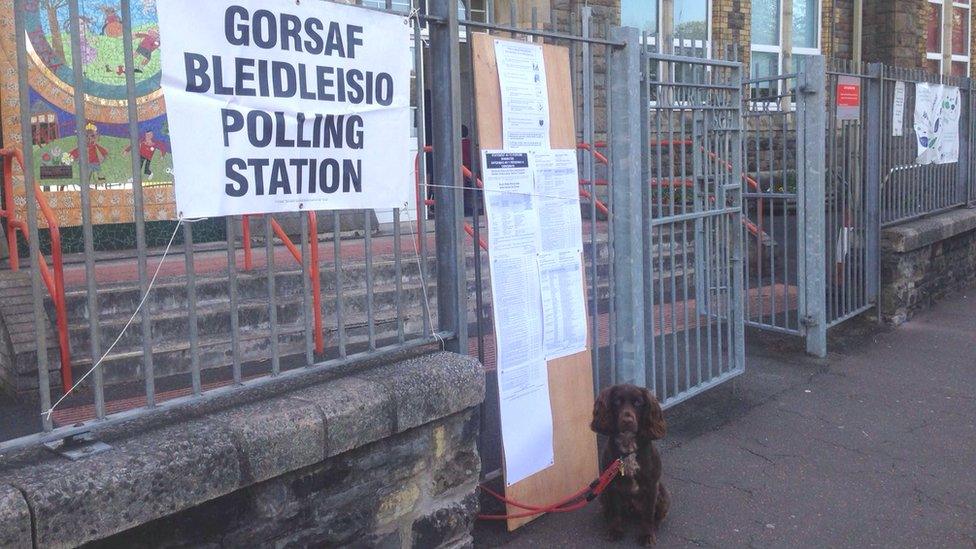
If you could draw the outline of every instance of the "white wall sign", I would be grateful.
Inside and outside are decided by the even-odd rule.
[[[892,110],[892,136],[898,137],[903,136],[904,116],[906,93],[905,81],[896,81],[894,90]]]
[[[959,152],[959,128],[961,109],[961,97],[959,88],[937,84],[917,83],[916,88],[916,100],[914,116],[914,127],[916,134],[918,153],[917,164],[944,164],[958,162]]]
[[[296,2],[288,0],[168,0],[157,3],[161,36],[162,76],[173,149],[177,208],[181,215],[192,217],[330,209],[379,209],[403,207],[412,192],[410,145],[410,72],[409,29],[402,16],[327,2]]]

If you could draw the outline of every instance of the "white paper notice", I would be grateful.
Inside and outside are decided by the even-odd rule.
[[[540,220],[539,233],[539,252],[544,253],[565,250],[575,250],[578,255],[583,250],[582,231],[582,224],[579,193],[579,178],[576,152],[572,150],[550,150],[533,152],[535,179],[535,188]]]
[[[497,361],[500,368],[523,363],[528,359],[544,357],[543,348],[542,294],[540,288],[540,279],[538,265],[535,256],[498,255],[491,258],[491,277],[494,322],[496,335],[500,343],[497,350]]]
[[[488,223],[491,285],[496,343],[500,409],[506,484],[512,485],[554,464],[553,425],[548,383],[548,372],[544,350],[544,332],[537,243],[539,216],[535,198],[533,164],[530,152],[486,151],[482,153],[486,211]]]
[[[539,254],[539,270],[542,299],[545,355],[548,361],[585,351],[587,342],[587,321],[585,304],[582,257],[579,250],[568,250],[560,252]]]
[[[539,217],[535,206],[533,176],[530,153],[483,151],[484,192],[489,230],[489,244],[492,256],[500,255],[525,254],[534,255],[537,251],[536,237]]]
[[[898,137],[903,136],[904,116],[906,93],[905,81],[896,81],[894,91],[892,111],[892,136]]]
[[[500,414],[505,463],[505,485],[510,486],[554,465],[553,432],[552,414],[548,386],[547,364],[542,357],[519,364],[499,369]]]
[[[500,86],[502,109],[503,140],[505,149],[514,150],[548,149],[550,145],[549,131],[550,119],[547,78],[542,47],[531,43],[508,41],[495,39],[495,50]]]

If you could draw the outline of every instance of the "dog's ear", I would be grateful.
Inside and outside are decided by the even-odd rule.
[[[591,428],[594,432],[605,435],[609,435],[614,432],[615,418],[613,418],[611,402],[613,387],[609,387],[600,392],[596,400],[594,406]]]
[[[640,430],[642,434],[652,440],[657,440],[665,437],[667,430],[667,424],[664,418],[663,411],[656,397],[646,389],[641,389],[646,403],[642,410]]]

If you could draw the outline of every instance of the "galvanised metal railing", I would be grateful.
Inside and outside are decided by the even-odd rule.
[[[372,212],[331,212],[315,221],[296,215],[301,244],[291,243],[278,219],[264,216],[263,248],[250,272],[239,267],[245,247],[238,235],[242,217],[227,217],[221,224],[227,234],[221,245],[202,242],[194,232],[196,219],[170,223],[171,237],[165,251],[148,246],[145,184],[138,147],[130,147],[132,200],[130,206],[135,243],[131,258],[102,253],[93,212],[92,167],[86,154],[77,156],[83,255],[68,271],[69,330],[75,351],[65,367],[79,375],[79,391],[60,402],[70,383],[52,381],[41,270],[42,259],[36,201],[27,200],[25,234],[29,243],[36,337],[37,387],[41,433],[0,443],[0,453],[82,434],[94,429],[188,405],[218,400],[254,388],[297,382],[312,373],[432,345],[467,354],[467,295],[461,212],[460,142],[457,89],[428,82],[448,82],[461,71],[458,56],[450,51],[458,46],[457,0],[434,0],[421,13],[400,2],[366,6],[399,12],[414,32],[402,46],[414,52],[414,94],[420,179],[441,182],[432,192],[438,204],[432,221],[423,216],[416,236],[411,210],[396,210],[382,234]],[[37,3],[15,0],[15,20],[22,143],[32,144],[30,72],[33,62],[28,49],[27,14]],[[138,144],[141,135],[134,55],[131,0],[121,0],[124,88],[129,141]],[[80,55],[72,58],[70,77],[76,140],[84,144],[89,118],[85,71]],[[79,0],[68,0],[66,26],[73,51],[82,51]],[[26,146],[21,177],[26,190],[34,189],[37,160],[32,146]],[[350,219],[363,238],[349,242],[341,238]],[[332,246],[317,259],[313,242],[331,236]],[[423,150],[430,138],[440,154],[430,155]],[[313,298],[324,288],[321,304]]]
[[[881,104],[885,106],[880,112],[880,159],[868,158],[868,162],[879,161],[881,222],[883,226],[890,226],[968,204],[976,197],[971,158],[972,150],[972,132],[974,98],[969,78],[949,77],[919,70],[877,65],[870,77],[881,80]],[[916,88],[919,83],[944,84],[960,88],[962,110],[959,137],[959,162],[944,164],[918,164],[918,137],[913,123],[916,100]],[[896,127],[895,111],[892,107],[897,89],[904,102],[901,127]]]

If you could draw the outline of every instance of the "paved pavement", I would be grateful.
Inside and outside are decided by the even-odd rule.
[[[832,355],[825,361],[804,358],[791,341],[753,335],[747,372],[734,387],[725,387],[668,411],[671,430],[662,447],[666,481],[673,494],[672,509],[659,537],[659,547],[976,547],[976,290],[951,297],[899,329],[883,329],[866,322],[847,326],[842,334],[832,334]],[[479,525],[476,533],[477,547],[635,547],[636,531],[620,544],[606,543],[596,504],[575,514],[544,517],[511,535],[496,526]]]

